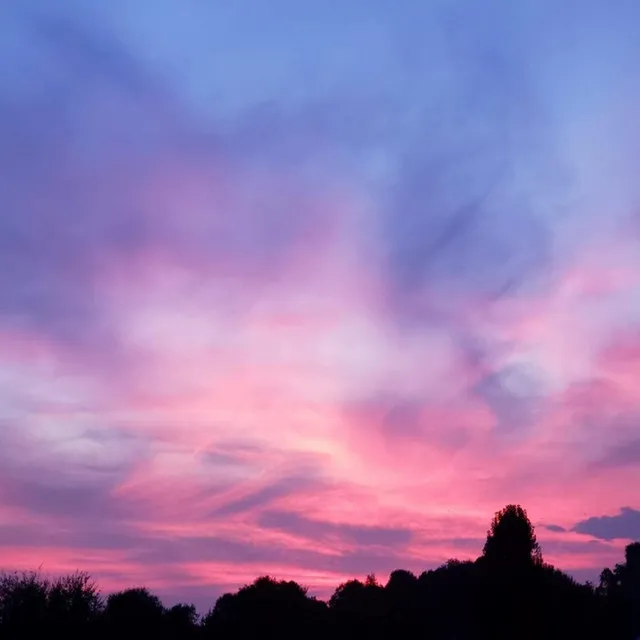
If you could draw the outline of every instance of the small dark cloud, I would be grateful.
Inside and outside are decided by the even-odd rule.
[[[559,525],[551,524],[542,524],[541,527],[550,531],[559,533],[561,532],[565,532],[568,530],[563,527]]]
[[[542,548],[543,554],[556,555],[566,557],[575,554],[596,554],[605,550],[609,550],[610,546],[606,543],[600,540],[551,540],[543,543]]]
[[[622,507],[619,514],[614,516],[595,516],[579,522],[571,530],[578,533],[587,534],[603,540],[626,539],[640,539],[640,511],[629,507]]]
[[[312,478],[301,474],[280,479],[256,491],[251,492],[239,498],[230,500],[216,508],[210,513],[214,517],[231,516],[257,509],[264,507],[281,498],[296,492],[307,489],[313,486],[317,487],[319,483]]]
[[[343,540],[363,546],[395,546],[408,544],[412,537],[412,531],[406,528],[399,528],[342,524],[310,519],[292,512],[280,511],[267,511],[261,515],[258,521],[260,526],[271,529],[275,529],[321,542],[327,542],[333,539]]]
[[[230,453],[215,451],[206,451],[199,456],[204,464],[213,468],[226,467],[231,467],[236,466],[241,463],[241,459]]]

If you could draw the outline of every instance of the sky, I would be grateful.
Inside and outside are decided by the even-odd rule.
[[[50,574],[86,569],[106,591],[144,584],[170,603],[186,599],[205,609],[220,595],[265,574],[298,581],[323,598],[345,579],[404,568],[419,572],[454,558],[478,557],[493,513],[512,501],[528,509],[546,559],[581,580],[596,580],[602,568],[622,560],[625,543],[640,538],[640,246],[640,128],[636,117],[640,94],[640,5],[634,1],[322,0],[111,0],[102,4],[79,0],[11,0],[0,4],[0,524],[0,569],[40,569]]]

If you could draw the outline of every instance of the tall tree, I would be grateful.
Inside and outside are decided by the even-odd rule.
[[[534,529],[525,509],[518,505],[510,504],[495,514],[488,532],[483,551],[483,555],[490,564],[497,567],[512,568],[520,568],[542,564],[542,557],[541,550],[536,537]]]

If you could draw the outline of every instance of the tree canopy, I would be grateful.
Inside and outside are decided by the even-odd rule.
[[[518,505],[510,504],[495,514],[490,527],[484,547],[483,554],[487,561],[498,567],[521,569],[542,563],[542,553],[535,534],[534,529],[525,509]]]

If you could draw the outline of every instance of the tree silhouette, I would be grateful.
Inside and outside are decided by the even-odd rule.
[[[49,583],[48,604],[48,618],[51,626],[57,628],[60,632],[65,634],[86,632],[92,627],[98,615],[102,611],[103,603],[97,586],[86,573],[79,572],[59,578]]]
[[[388,617],[387,626],[388,634],[393,637],[406,637],[424,628],[420,613],[421,609],[420,604],[419,579],[412,572],[400,569],[392,572],[385,587],[386,612]]]
[[[313,597],[298,583],[264,576],[236,591],[222,595],[201,620],[192,604],[177,604],[167,610],[158,597],[142,587],[111,594],[105,601],[87,574],[77,573],[55,579],[43,578],[38,572],[0,574],[0,640],[18,640],[59,636],[67,639],[125,640],[143,638],[175,640],[256,638],[260,640],[335,639],[403,640],[410,639],[450,640],[477,637],[499,640],[602,640],[636,640],[640,634],[640,541],[627,545],[623,561],[602,571],[599,587],[582,584],[542,560],[542,554],[526,512],[519,506],[509,505],[494,515],[481,556],[474,561],[450,559],[439,567],[422,572],[419,577],[403,568],[392,571],[384,587],[372,573],[363,581],[350,579],[338,586],[327,604]]]
[[[157,634],[161,628],[165,611],[163,606],[158,597],[152,594],[145,588],[138,587],[129,589],[110,595],[107,599],[103,620],[105,629],[108,634],[136,633]]]
[[[198,615],[194,605],[179,603],[165,611],[165,619],[166,635],[171,638],[176,638],[185,639],[195,637],[198,630]]]
[[[243,587],[235,594],[226,594],[217,601],[215,606],[204,618],[203,627],[207,636],[218,638],[279,638],[322,637],[327,605],[307,596],[307,590],[293,581],[279,581],[267,575],[257,579],[250,585]]]
[[[4,574],[0,576],[0,638],[22,638],[32,634],[37,636],[45,631],[52,632],[69,637],[89,634],[94,628],[96,620],[102,610],[102,599],[96,586],[87,574],[79,572],[53,580],[46,579],[36,572]]]
[[[542,554],[532,525],[525,510],[519,505],[510,504],[495,514],[488,532],[482,555],[491,566],[516,570],[542,564]]]
[[[629,638],[637,638],[640,634],[640,542],[634,542],[625,547],[625,562],[616,564],[613,570],[606,568],[601,572],[599,590],[600,594],[606,597],[613,617],[620,621],[620,626]]]
[[[0,575],[0,626],[3,638],[18,638],[30,634],[34,637],[46,628],[49,586],[49,582],[41,577],[38,572],[25,572]]]
[[[631,612],[630,619],[630,623],[631,633],[634,638],[640,637],[640,542],[635,542],[628,545],[625,550],[625,560],[626,570],[625,574],[626,584],[626,593]]]
[[[421,608],[426,619],[425,624],[430,636],[439,638],[451,634],[458,637],[468,636],[474,629],[474,622],[477,616],[475,609],[479,605],[476,596],[476,585],[479,575],[478,567],[472,562],[449,559],[446,563],[436,569],[423,572],[419,577],[421,601]]]
[[[386,586],[386,590],[392,593],[403,594],[410,593],[417,587],[418,579],[412,572],[402,569],[398,569],[391,572],[389,579]]]
[[[364,583],[357,580],[351,580],[339,586],[329,600],[329,607],[331,611],[333,623],[339,637],[364,637],[375,638],[383,635],[386,618],[384,590],[373,574],[369,574],[366,578]]]

